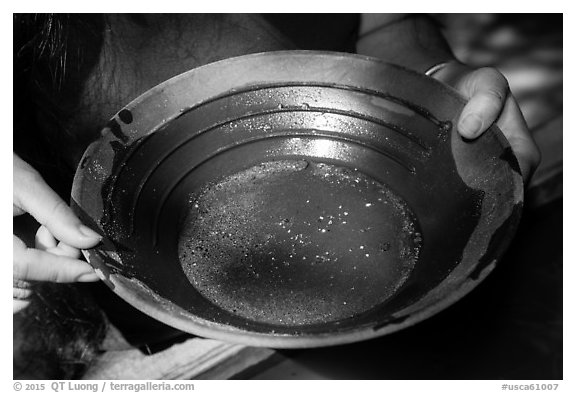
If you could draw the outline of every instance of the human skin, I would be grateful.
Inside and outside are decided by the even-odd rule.
[[[79,111],[67,125],[77,131],[76,143],[66,145],[64,158],[72,168],[76,166],[89,142],[96,138],[102,125],[120,108],[154,86],[187,70],[215,61],[244,54],[293,48],[290,42],[259,15],[223,15],[142,16],[142,23],[136,23],[120,15],[107,16],[108,26],[104,33],[104,41],[99,60],[84,84],[78,103]],[[457,62],[435,25],[425,16],[370,14],[362,17],[357,53],[373,56],[422,72],[435,64],[449,62],[447,66],[438,71],[434,77],[453,86],[469,99],[458,124],[458,130],[464,138],[478,138],[493,122],[500,127],[517,155],[526,182],[539,162],[539,153],[527,129],[526,124],[505,79],[497,70],[490,68],[475,70]],[[13,249],[14,279],[20,281],[84,282],[98,280],[89,265],[79,259],[79,250],[93,247],[101,240],[97,234],[82,225],[67,206],[32,167],[14,154],[14,216],[29,213],[42,225],[37,233],[35,248],[29,248],[15,235]],[[30,289],[14,289],[22,299],[14,299],[14,313],[29,305],[26,296]]]
[[[469,101],[461,113],[457,126],[458,131],[464,138],[471,139],[477,138],[493,124],[497,125],[506,137],[518,159],[524,181],[526,184],[540,161],[540,153],[527,127],[526,123],[517,103],[510,91],[507,80],[497,69],[489,67],[474,69],[457,61],[437,28],[430,18],[425,15],[385,14],[368,14],[363,17],[360,29],[360,35],[357,45],[358,53],[373,56],[423,72],[436,64],[447,62],[446,66],[435,73],[433,77],[455,88]]]

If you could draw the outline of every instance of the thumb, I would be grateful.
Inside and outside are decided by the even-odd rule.
[[[26,212],[33,216],[39,223],[43,225],[59,240],[71,246],[81,249],[94,247],[102,239],[98,234],[81,223],[69,207],[46,183],[37,171],[15,154],[13,154],[13,195],[14,215]]]
[[[469,138],[473,138],[477,137],[492,125],[498,118],[503,109],[509,93],[509,87],[506,79],[498,70],[491,68],[482,68],[468,74],[461,80],[458,87],[461,93],[469,100],[462,112],[458,124],[458,130],[462,136]]]

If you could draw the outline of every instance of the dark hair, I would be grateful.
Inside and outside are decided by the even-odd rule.
[[[15,316],[14,329],[14,363],[13,376],[17,379],[73,379],[80,378],[101,352],[101,346],[107,331],[107,324],[104,315],[85,285],[42,283],[35,286],[35,293],[30,306]]]
[[[87,76],[96,63],[102,46],[105,21],[104,15],[34,14],[14,14],[14,38],[13,56],[14,64],[14,151],[38,170],[49,184],[67,201],[69,193],[73,171],[62,158],[57,147],[75,136],[66,127],[66,123],[75,110],[77,100]],[[86,286],[91,284],[62,284],[45,283],[37,285],[30,307],[14,317],[14,377],[52,379],[62,378],[69,379],[81,376],[97,354],[106,330],[106,321],[103,313],[95,304]]]
[[[14,44],[13,49],[14,71],[14,151],[38,170],[59,193],[67,193],[70,184],[62,184],[63,172],[69,176],[63,176],[71,181],[72,169],[67,166],[60,153],[58,147],[74,139],[74,133],[66,127],[67,122],[77,109],[78,98],[86,78],[98,60],[103,41],[105,19],[103,15],[95,14],[15,14],[13,18],[14,26]]]

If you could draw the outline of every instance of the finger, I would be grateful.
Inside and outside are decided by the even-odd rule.
[[[41,225],[36,234],[35,239],[35,248],[42,250],[46,250],[52,248],[57,247],[58,243],[57,239],[53,236],[45,226]]]
[[[458,129],[461,135],[466,138],[476,138],[492,125],[500,115],[509,93],[509,89],[507,80],[501,73],[494,69],[490,68],[484,68],[475,71],[466,76],[460,83],[460,90],[469,99],[460,116],[458,123]]]
[[[540,162],[541,156],[540,152],[527,126],[518,104],[511,95],[506,102],[501,116],[498,121],[497,124],[508,141],[517,158],[525,184],[527,184],[531,176]]]
[[[31,302],[27,300],[13,299],[13,312],[14,314],[19,312],[29,306],[30,303]]]
[[[51,234],[45,226],[41,226],[37,232],[36,237],[35,248],[52,253],[52,254],[57,255],[64,256],[76,259],[79,259],[81,255],[81,251],[76,248],[68,245],[62,242],[58,242]]]
[[[31,281],[47,281],[63,283],[66,282],[80,282],[97,281],[98,277],[90,265],[85,262],[65,256],[55,255],[48,252],[36,249],[27,248],[21,240],[14,236],[14,241],[13,250],[14,254],[13,269],[13,276],[17,279]]]
[[[57,246],[48,250],[47,251],[56,255],[64,256],[76,259],[78,259],[81,257],[81,253],[78,249],[68,245],[62,242],[60,242]]]
[[[102,239],[97,233],[82,224],[72,211],[64,202],[45,182],[35,170],[16,155],[14,155],[14,214],[21,210],[31,214],[37,221],[43,225],[58,239],[77,248],[92,248]]]
[[[29,298],[32,294],[33,292],[31,289],[27,288],[15,288],[14,286],[13,291],[13,299],[21,300],[25,300]]]

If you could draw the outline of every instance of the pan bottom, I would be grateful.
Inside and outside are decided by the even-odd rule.
[[[272,325],[295,326],[337,321],[365,312],[389,299],[405,282],[418,259],[422,237],[416,217],[402,198],[385,185],[358,171],[347,168],[304,160],[283,160],[263,163],[210,184],[191,196],[189,212],[182,224],[178,248],[180,263],[188,279],[198,292],[223,310],[251,320]]]

